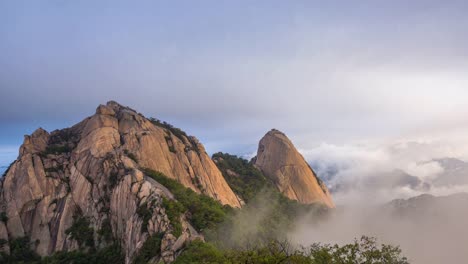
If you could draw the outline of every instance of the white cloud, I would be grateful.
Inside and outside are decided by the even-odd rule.
[[[334,192],[333,196],[337,204],[350,204],[370,201],[377,204],[398,198],[406,198],[424,193],[431,193],[437,195],[445,195],[462,191],[468,191],[468,187],[461,183],[456,183],[452,185],[433,185],[435,179],[444,176],[444,168],[434,159],[447,158],[456,158],[467,161],[466,151],[468,147],[467,143],[459,142],[455,144],[445,141],[406,141],[398,140],[391,143],[373,144],[350,144],[338,145],[323,143],[315,148],[300,151],[311,164],[314,169],[327,183]]]

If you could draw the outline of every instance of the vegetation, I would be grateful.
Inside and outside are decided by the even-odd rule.
[[[172,234],[178,237],[182,232],[181,218],[184,216],[196,229],[204,234],[207,242],[196,240],[187,245],[175,261],[176,264],[195,263],[224,263],[233,264],[248,263],[329,264],[408,264],[407,259],[401,255],[400,248],[389,245],[379,245],[374,238],[364,237],[344,246],[323,244],[315,244],[306,248],[296,248],[287,242],[286,235],[292,228],[297,219],[312,216],[315,221],[328,210],[320,205],[304,205],[284,197],[262,173],[246,160],[229,154],[217,153],[212,155],[231,188],[247,203],[242,209],[232,209],[205,195],[198,194],[175,180],[169,178],[163,174],[149,169],[143,169],[146,175],[152,178],[170,190],[175,199],[163,197],[162,204],[169,219],[173,230]],[[0,263],[32,263],[45,264],[68,263],[72,264],[91,263],[125,263],[125,257],[118,243],[114,243],[110,218],[105,219],[97,232],[99,245],[95,245],[94,232],[90,221],[78,208],[73,216],[72,226],[64,232],[79,243],[80,251],[57,252],[53,255],[41,259],[32,249],[32,244],[27,237],[15,239],[9,242],[0,240],[0,248],[8,244],[11,249],[11,254],[0,253]],[[135,264],[147,263],[155,257],[160,255],[163,232],[149,237],[133,260]],[[147,232],[148,223],[151,218],[154,201],[141,204],[137,209],[137,214],[143,221],[142,232]],[[118,175],[111,174],[111,185],[118,183]],[[0,221],[8,221],[6,214],[0,213]],[[104,205],[108,198],[101,198]],[[195,177],[195,181],[200,184],[199,179]]]
[[[133,263],[136,264],[146,264],[151,258],[160,254],[161,252],[161,243],[163,235],[161,234],[155,234],[157,235],[150,236],[145,242],[140,250],[138,254],[134,259]]]
[[[164,206],[170,208],[167,213],[172,215],[173,219],[174,219],[183,212],[188,212],[187,217],[188,219],[197,230],[202,231],[206,229],[213,228],[218,224],[224,221],[229,210],[229,208],[221,205],[220,203],[208,196],[196,193],[192,190],[184,186],[180,183],[174,180],[169,178],[162,173],[153,171],[149,169],[144,169],[145,174],[166,187],[173,193],[177,201],[170,202],[166,201]]]
[[[168,123],[164,121],[160,121],[159,119],[153,118],[149,118],[150,122],[159,127],[161,127],[168,130],[183,142],[185,142],[184,137],[189,141],[192,146],[191,148],[186,148],[186,151],[191,150],[193,150],[200,154],[200,151],[197,144],[193,138],[193,137],[188,136],[184,131],[179,128],[175,127]],[[170,151],[175,153],[175,149],[170,147]],[[166,140],[167,142],[167,137]]]
[[[31,244],[29,237],[20,237],[10,241],[9,244],[10,250],[10,254],[8,255],[2,252],[0,254],[0,263],[38,263],[40,260],[40,256],[31,249]]]
[[[112,171],[109,176],[109,189],[112,190],[117,184],[119,180],[118,176],[119,176],[118,172],[116,171]]]
[[[148,207],[148,203],[143,203],[138,207],[136,212],[138,215],[143,221],[141,228],[141,232],[147,232],[147,227],[148,223],[151,218],[152,214],[151,210]]]
[[[215,153],[213,157],[230,187],[239,196],[247,203],[241,210],[233,210],[226,218],[222,225],[205,232],[207,238],[221,248],[237,248],[248,244],[259,245],[265,245],[275,239],[284,239],[286,235],[294,226],[294,224],[299,217],[304,217],[313,216],[313,220],[317,220],[326,213],[327,208],[318,204],[312,205],[301,204],[294,200],[288,199],[278,191],[271,181],[250,163],[246,160],[233,155],[222,153]]]
[[[0,221],[6,224],[7,223],[9,219],[7,213],[5,212],[1,212],[0,215]]]
[[[90,263],[103,264],[121,264],[125,263],[125,257],[123,253],[119,244],[115,243],[94,252],[75,251],[67,252],[57,252],[51,256],[43,258],[40,262],[36,263],[45,264],[86,264]]]
[[[58,155],[64,153],[68,153],[72,151],[72,149],[67,145],[49,145],[51,146],[47,146],[46,150],[42,152],[43,155],[47,155],[52,154]]]
[[[326,208],[319,205],[305,205],[286,198],[277,191],[269,189],[264,189],[252,200],[240,210],[232,210],[225,218],[222,224],[217,225],[216,227],[205,231],[205,235],[207,240],[224,249],[231,248],[241,248],[247,245],[265,245],[275,239],[285,239],[288,232],[292,230],[298,218],[309,219],[312,221],[318,220],[320,217],[325,216]]]
[[[86,264],[90,263],[103,264],[121,264],[125,263],[125,257],[121,250],[120,245],[116,243],[93,252],[78,251],[64,252],[57,252],[51,256],[45,257],[41,259],[40,256],[31,249],[32,244],[30,241],[29,237],[20,237],[9,242],[10,250],[10,255],[0,252],[0,263],[19,263],[42,264]]]
[[[61,164],[58,165],[54,167],[46,168],[44,170],[46,173],[57,172],[57,173],[63,171],[64,169],[63,165]]]
[[[185,212],[185,207],[179,202],[175,200],[171,200],[164,197],[163,198],[163,206],[173,228],[173,234],[175,237],[179,237],[182,233],[182,224],[180,220],[181,215]]]
[[[175,264],[203,263],[207,264],[222,263],[238,264],[245,263],[252,263],[275,264],[279,263],[300,264],[405,264],[409,263],[406,258],[401,256],[401,250],[397,247],[389,245],[377,245],[376,240],[372,238],[362,237],[361,240],[344,246],[315,244],[308,248],[296,249],[287,242],[273,241],[267,245],[259,247],[253,247],[248,249],[236,250],[221,250],[214,245],[197,240],[188,245],[184,252],[176,259]]]
[[[160,127],[164,128],[168,130],[183,142],[184,142],[184,137],[188,138],[188,136],[184,131],[179,128],[175,127],[168,123],[164,121],[160,121],[159,119],[151,118],[149,118],[150,122],[159,127]]]
[[[80,248],[84,246],[88,247],[93,250],[95,246],[94,241],[94,229],[90,226],[90,222],[88,218],[84,216],[79,208],[77,208],[74,214],[72,226],[64,232],[72,238],[72,239],[76,240]]]
[[[102,222],[101,227],[98,231],[98,234],[101,240],[107,242],[111,242],[113,238],[112,228],[111,223],[109,218],[107,218]]]
[[[213,245],[209,243],[205,243],[200,240],[195,240],[188,245],[184,251],[176,260],[173,264],[180,264],[203,263],[209,264],[222,263],[228,263],[228,259],[226,258],[225,253],[220,250]]]
[[[247,203],[253,199],[257,194],[265,188],[271,188],[272,184],[261,172],[245,159],[225,153],[217,152],[212,157],[216,162],[216,164],[221,171],[228,184],[235,193],[239,196]]]
[[[176,153],[176,151],[173,145],[173,143],[170,135],[168,131],[166,136],[165,134],[165,137],[164,137],[168,146],[170,152],[175,153]]]
[[[138,163],[138,159],[137,159],[136,155],[130,152],[126,149],[124,151],[125,156],[126,155],[135,162]]]

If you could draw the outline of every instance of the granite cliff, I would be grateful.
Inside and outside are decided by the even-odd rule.
[[[321,203],[333,209],[334,205],[331,196],[325,184],[319,179],[315,173],[285,134],[277,130],[272,129],[260,140],[256,158],[254,158],[255,166],[261,170],[265,175],[271,179],[282,194],[291,199],[306,204],[317,203]]]
[[[200,231],[222,221],[226,209],[223,204],[237,209],[254,198],[255,192],[267,186],[275,187],[287,198],[306,204],[317,203],[330,207],[334,206],[327,188],[308,165],[287,137],[277,130],[269,131],[260,142],[257,157],[251,162],[237,160],[227,155],[242,175],[221,166],[222,157],[215,158],[216,164],[207,154],[203,146],[195,137],[189,136],[183,131],[157,119],[147,118],[133,109],[111,101],[104,105],[99,105],[94,114],[72,127],[48,132],[40,128],[25,137],[17,158],[6,171],[0,182],[0,252],[8,254],[13,250],[9,247],[15,240],[27,238],[26,246],[41,256],[48,256],[58,252],[94,252],[115,246],[121,251],[126,263],[132,263],[148,250],[148,243],[152,244],[150,259],[146,258],[143,263],[172,263],[188,243],[196,239],[204,239]],[[229,187],[222,173],[232,175]]]
[[[70,128],[48,132],[40,128],[25,138],[16,161],[12,164],[0,183],[0,212],[2,216],[0,223],[0,240],[7,241],[28,235],[33,243],[33,250],[43,256],[59,251],[79,250],[84,244],[74,237],[71,227],[77,222],[89,224],[92,231],[90,244],[104,244],[101,230],[107,230],[110,236],[121,242],[122,249],[128,264],[149,237],[161,233],[161,260],[167,263],[172,261],[185,242],[200,236],[185,218],[181,216],[182,234],[175,235],[173,226],[162,204],[165,199],[170,200],[175,198],[167,188],[145,174],[145,169],[160,172],[198,193],[204,194],[232,207],[240,207],[239,201],[227,184],[221,173],[196,138],[186,135],[183,131],[154,119],[149,119],[129,108],[112,101],[97,107],[96,113]],[[143,217],[141,211],[149,212]],[[9,252],[8,245],[2,249]]]

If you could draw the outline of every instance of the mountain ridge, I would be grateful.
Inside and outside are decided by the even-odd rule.
[[[203,146],[196,138],[169,124],[153,118],[147,118],[131,108],[110,100],[107,104],[98,106],[94,114],[70,127],[50,132],[38,127],[31,135],[26,135],[20,148],[18,158],[14,161],[0,181],[0,212],[3,219],[0,223],[0,241],[10,242],[2,243],[0,251],[9,253],[11,246],[19,239],[40,256],[47,256],[57,252],[92,251],[109,248],[120,248],[127,264],[139,258],[149,241],[160,241],[154,252],[159,252],[154,261],[173,262],[185,245],[195,239],[204,239],[200,232],[223,218],[224,210],[221,204],[238,209],[245,203],[230,187],[217,165],[207,154]],[[307,165],[311,177],[318,181],[311,168]],[[317,201],[298,201],[302,203],[321,202]]]

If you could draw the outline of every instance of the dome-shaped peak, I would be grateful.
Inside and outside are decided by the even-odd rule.
[[[289,198],[305,204],[316,203],[321,203],[329,207],[334,207],[329,191],[320,179],[318,178],[302,156],[283,132],[272,128],[260,141],[255,162],[256,167],[260,169],[266,176],[273,180],[280,192]]]
[[[279,135],[277,134],[281,135],[286,136],[284,133],[274,128],[272,129],[268,132],[267,133],[266,135]]]

